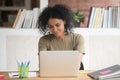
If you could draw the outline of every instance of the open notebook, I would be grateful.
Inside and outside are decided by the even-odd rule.
[[[79,56],[79,52],[77,51],[40,51],[40,56],[39,54],[40,62],[39,60],[40,64],[40,77],[77,77],[79,73],[79,67],[80,67],[79,63],[80,63],[78,58]]]

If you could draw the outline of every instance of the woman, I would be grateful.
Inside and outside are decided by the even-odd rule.
[[[63,5],[56,5],[52,7],[46,7],[40,15],[39,18],[39,28],[41,33],[42,31],[45,35],[48,31],[49,32],[48,34],[43,36],[43,37],[40,38],[39,43],[39,51],[46,50],[78,50],[80,54],[79,57],[81,63],[84,51],[84,41],[82,35],[77,34],[73,33],[72,33],[71,29],[73,24],[74,18],[73,20],[72,11],[70,9]],[[81,69],[84,69],[82,65]]]

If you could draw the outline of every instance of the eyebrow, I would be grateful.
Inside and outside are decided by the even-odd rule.
[[[54,26],[59,25],[62,23],[57,23],[53,25],[49,25],[48,23],[48,26],[53,26],[56,25]]]

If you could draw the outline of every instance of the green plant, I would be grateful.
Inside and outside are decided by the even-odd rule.
[[[78,11],[74,11],[73,14],[74,20],[79,23],[82,22],[84,22],[84,18],[85,18],[83,14],[79,11],[77,10]]]

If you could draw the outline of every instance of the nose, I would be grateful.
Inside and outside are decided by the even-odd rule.
[[[54,26],[52,30],[54,32],[58,31],[57,30],[57,27]]]

